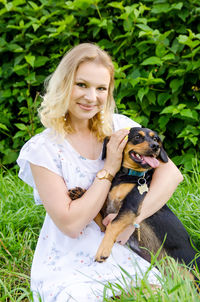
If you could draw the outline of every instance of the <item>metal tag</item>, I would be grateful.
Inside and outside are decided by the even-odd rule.
[[[138,186],[139,193],[142,195],[143,193],[148,192],[148,187],[146,183],[145,184]]]
[[[146,183],[146,179],[143,177],[142,177],[138,179],[138,190],[141,195],[146,192],[148,192],[148,187]]]

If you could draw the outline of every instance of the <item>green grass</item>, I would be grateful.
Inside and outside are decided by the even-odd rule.
[[[14,174],[7,171],[1,171],[0,176],[0,301],[32,301],[29,283],[30,279],[30,269],[33,255],[40,229],[41,228],[45,212],[42,206],[36,206],[33,200],[32,193],[32,189],[25,184]],[[199,295],[196,290],[194,285],[187,276],[184,280],[179,273],[177,264],[174,260],[169,258],[167,268],[162,283],[162,288],[155,293],[150,287],[145,277],[142,281],[141,286],[137,288],[131,288],[127,287],[126,283],[130,278],[127,273],[127,277],[123,284],[108,284],[107,287],[112,289],[114,295],[121,291],[121,297],[116,301],[162,301],[166,302],[177,301],[200,301]],[[200,173],[194,168],[194,172],[184,175],[184,182],[181,183],[168,204],[182,221],[191,236],[198,252],[200,249],[200,232],[199,228],[200,208]],[[162,274],[164,276],[164,268],[163,261],[157,262],[156,257],[152,257],[152,261],[159,267]],[[114,301],[105,297],[104,301]]]
[[[7,172],[7,173],[0,173],[0,253],[0,301],[31,301],[31,297],[29,283],[30,267],[40,228],[41,228],[44,215],[44,210],[42,206],[36,206],[33,201],[32,193],[32,189],[21,181],[17,176]]]

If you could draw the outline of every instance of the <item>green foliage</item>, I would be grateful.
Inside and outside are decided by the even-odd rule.
[[[0,130],[2,138],[0,144],[0,152],[3,165],[14,163],[21,147],[27,139],[42,129],[37,116],[37,111],[40,101],[39,95],[43,93],[43,81],[54,69],[65,52],[73,46],[81,42],[95,42],[110,53],[115,63],[116,73],[116,80],[115,99],[119,112],[127,115],[143,125],[156,130],[165,138],[165,147],[169,155],[178,164],[190,168],[195,154],[199,155],[198,140],[200,133],[199,118],[200,102],[200,5],[198,0],[185,1],[155,0],[130,1],[80,0],[68,1],[38,0],[34,1],[16,0],[11,1],[3,0],[0,3],[0,51],[3,60],[0,69],[0,107],[1,115]]]

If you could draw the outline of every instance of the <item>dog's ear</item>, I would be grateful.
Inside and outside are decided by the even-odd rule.
[[[107,144],[110,138],[111,137],[106,137],[103,142],[102,156],[102,160],[106,158],[106,150]]]
[[[168,162],[168,157],[166,152],[163,147],[164,146],[161,146],[160,151],[159,157],[164,163]]]

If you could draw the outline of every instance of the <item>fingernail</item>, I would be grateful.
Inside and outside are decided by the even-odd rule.
[[[129,135],[125,136],[124,140],[128,141],[128,136]]]

